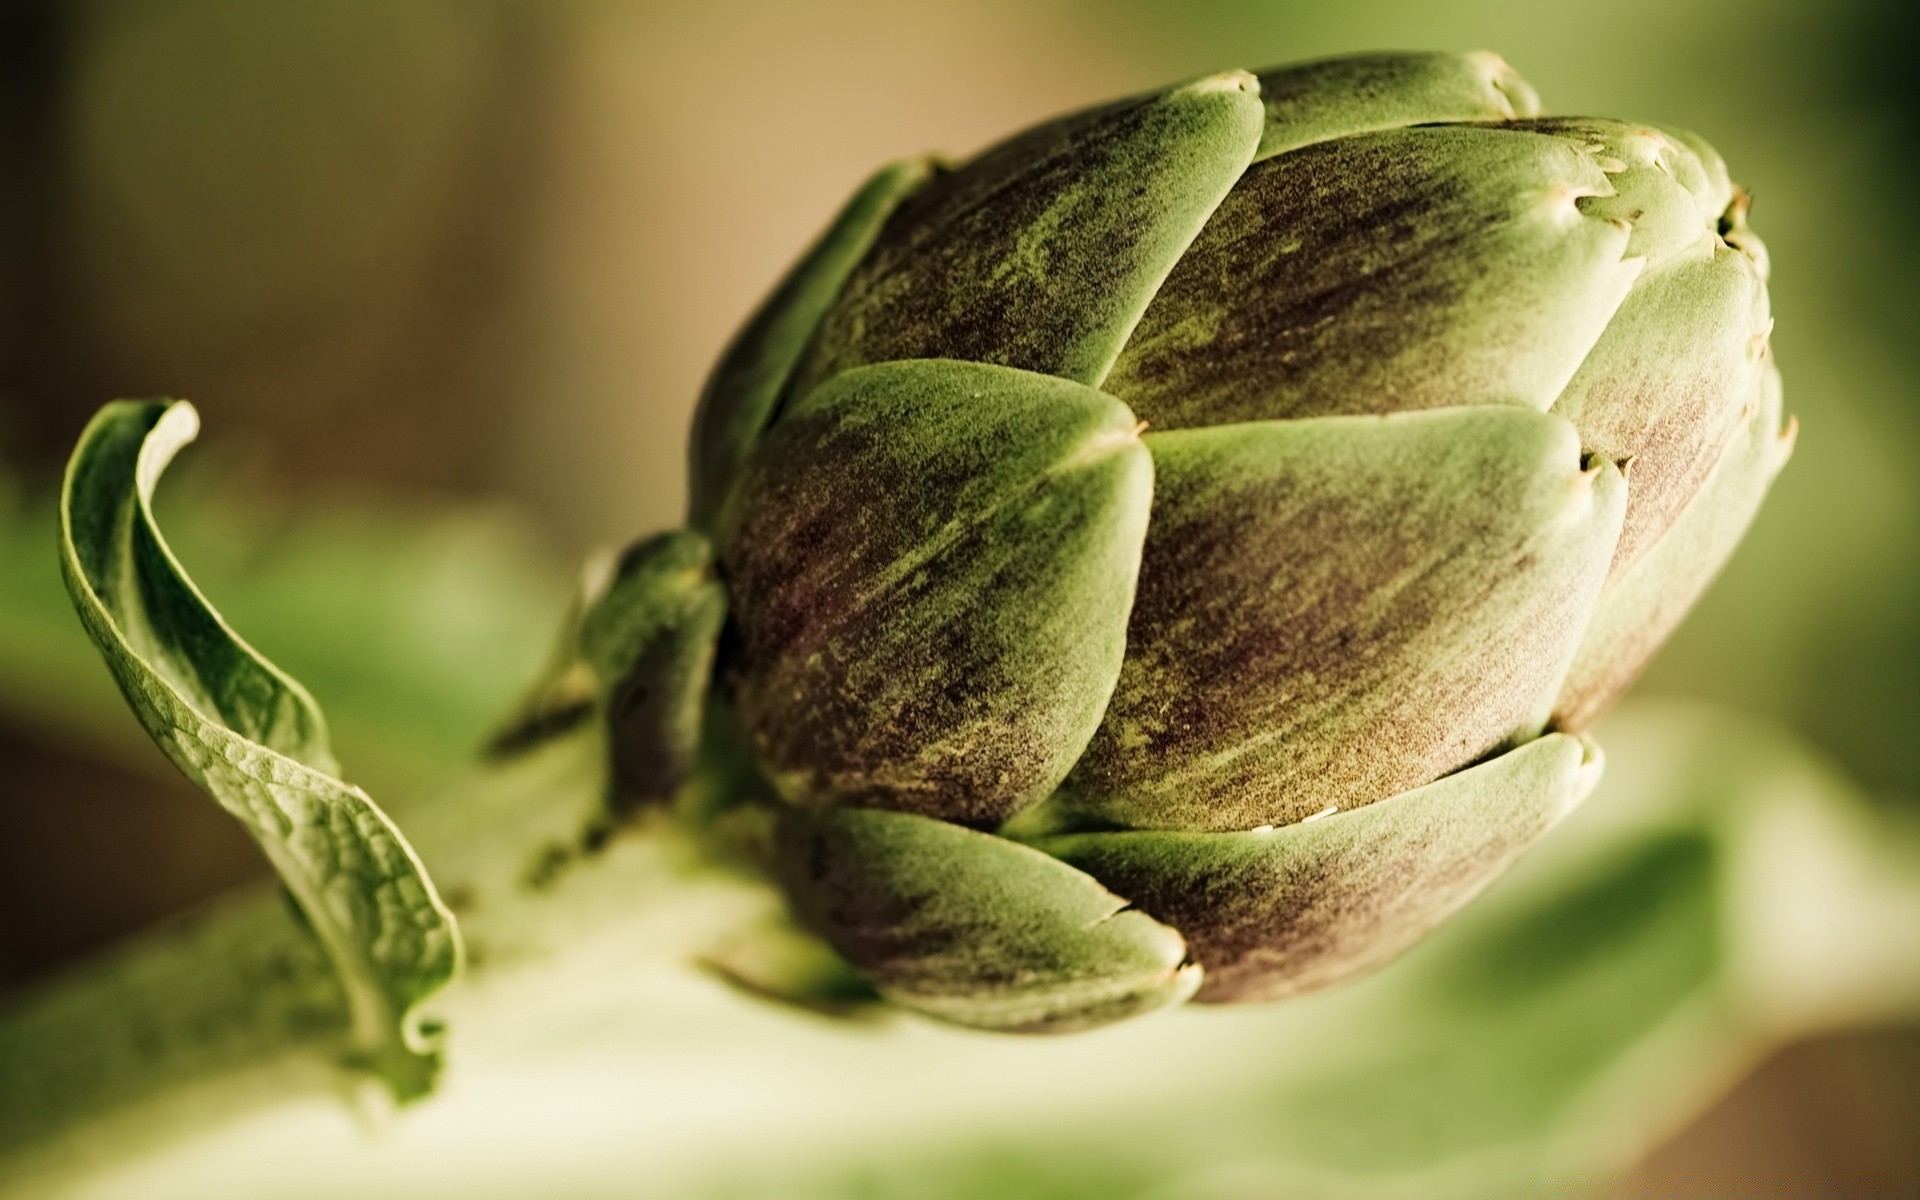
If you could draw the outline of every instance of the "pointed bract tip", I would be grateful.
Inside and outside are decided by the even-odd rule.
[[[1796,445],[1799,428],[1798,414],[1789,414],[1775,441],[1775,456],[1776,470],[1790,458]]]
[[[1243,69],[1233,69],[1198,79],[1182,90],[1192,93],[1241,92],[1257,97],[1261,91],[1258,78],[1250,72]]]
[[[1476,64],[1483,73],[1489,86],[1503,101],[1505,119],[1531,118],[1540,115],[1541,106],[1538,94],[1501,55],[1491,51],[1480,50],[1467,53],[1467,57]]]
[[[1586,800],[1594,791],[1603,776],[1606,763],[1605,755],[1598,743],[1585,732],[1566,734],[1577,742],[1581,756],[1572,779],[1553,815],[1553,820],[1561,819]]]
[[[1728,204],[1718,218],[1716,231],[1721,241],[1748,257],[1761,279],[1766,280],[1770,275],[1770,257],[1764,243],[1753,231],[1747,221],[1752,205],[1752,194],[1744,187],[1734,183]]]

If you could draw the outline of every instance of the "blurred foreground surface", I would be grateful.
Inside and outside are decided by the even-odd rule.
[[[1029,1039],[977,1035],[900,1017],[872,1023],[826,1020],[745,996],[686,966],[685,932],[754,905],[734,884],[680,882],[644,834],[625,835],[541,889],[573,936],[533,954],[507,937],[485,951],[523,964],[477,975],[433,1003],[453,1031],[448,1071],[433,1101],[397,1115],[355,1110],[314,1080],[311,1060],[212,1074],[21,1147],[18,1134],[39,1118],[18,1094],[0,1102],[0,1184],[30,1195],[108,1197],[632,1195],[717,1196],[1281,1196],[1466,1198],[1617,1187],[1621,1167],[1646,1157],[1780,1042],[1810,1031],[1866,1028],[1920,1017],[1920,829],[1887,827],[1833,769],[1770,726],[1679,701],[1624,708],[1600,731],[1618,758],[1603,788],[1510,876],[1414,952],[1358,984],[1279,1005],[1186,1009],[1076,1037]],[[517,767],[468,775],[436,802],[394,800],[402,823],[581,801],[597,775],[598,741],[562,740]],[[1778,1155],[1720,1176],[1747,1187],[1813,1177],[1804,1163],[1781,1177]],[[1671,1172],[1688,1157],[1672,1147],[1646,1169]],[[269,894],[263,916],[291,920]],[[17,1031],[0,1023],[0,1056]]]
[[[1046,113],[1203,71],[1392,45],[1499,49],[1540,89],[1550,109],[1641,115],[1706,131],[1757,197],[1754,220],[1774,251],[1775,342],[1804,438],[1743,550],[1636,694],[1718,700],[1779,721],[1836,763],[1896,828],[1920,810],[1920,762],[1908,751],[1920,716],[1920,405],[1914,404],[1917,244],[1873,232],[1903,227],[1918,99],[1898,54],[1915,43],[1912,17],[1870,2],[1622,3],[1587,19],[1521,2],[1203,3],[839,3],[802,10],[758,0],[698,5],[527,0],[16,2],[0,9],[0,462],[0,755],[0,986],[36,976],[106,940],[260,874],[247,842],[148,748],[82,640],[56,579],[44,487],[97,403],[113,395],[190,395],[211,429],[206,482],[171,481],[161,511],[182,556],[239,628],[311,686],[335,718],[343,753],[375,794],[447,778],[540,657],[577,553],[678,519],[684,430],[702,374],[741,315],[872,165],[932,147],[964,152]],[[1691,1195],[1686,1179],[1789,1175],[1844,1195],[1916,1173],[1915,1035],[1894,1025],[1796,1048],[1647,1165],[1647,1187]],[[480,1130],[545,1162],[629,1136],[639,1084],[602,1064],[584,1027],[573,1060],[487,1076],[544,1107],[545,1119],[461,1091],[362,1158],[351,1123],[318,1111],[178,1170],[182,1189],[300,1137],[337,1152],[354,1186],[421,1185]],[[1122,1158],[1069,1170],[982,1131],[941,1158],[875,1166],[869,1191],[950,1175],[959,1195],[1018,1179],[1030,1194],[1088,1195],[1147,1170]],[[1684,931],[1693,850],[1670,849],[1635,896],[1588,904],[1601,914],[1654,912],[1710,971],[1721,961]],[[736,1062],[706,1084],[717,1097],[772,1085],[766,1064]],[[1608,732],[1609,802],[1641,767],[1627,741]],[[1477,1031],[1495,1057],[1539,1049],[1499,1022]],[[487,1194],[485,1157],[460,1168],[472,1195]]]

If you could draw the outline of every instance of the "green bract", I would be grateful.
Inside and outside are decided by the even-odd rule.
[[[1718,156],[1692,135],[1607,119],[1552,119],[1496,56],[1379,55],[1219,76],[1055,120],[956,165],[892,166],[868,184],[725,355],[695,421],[692,511],[731,607],[714,686],[780,800],[777,870],[801,915],[892,1000],[965,1025],[1020,1030],[1082,1027],[1186,999],[1273,998],[1333,983],[1398,953],[1475,894],[1592,787],[1600,757],[1579,733],[1630,681],[1730,553],[1792,445],[1768,348],[1766,258]]]

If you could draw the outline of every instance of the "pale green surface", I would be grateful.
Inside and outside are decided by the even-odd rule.
[[[1277,1006],[1182,1010],[1076,1038],[1032,1040],[949,1032],[908,1019],[874,1027],[812,1020],[738,997],[673,965],[694,938],[757,910],[747,895],[677,877],[671,843],[652,834],[618,840],[611,860],[585,861],[539,906],[497,930],[504,958],[445,997],[460,1047],[436,1099],[370,1131],[331,1098],[261,1098],[157,1149],[114,1131],[152,1127],[167,1110],[147,1108],[95,1128],[97,1149],[139,1154],[74,1186],[23,1188],[24,1195],[101,1197],[568,1196],[796,1196],[1317,1195],[1475,1197],[1510,1194],[1542,1172],[1601,1170],[1630,1160],[1783,1035],[1912,1012],[1920,990],[1920,895],[1911,881],[1920,839],[1875,822],[1845,783],[1775,730],[1694,706],[1662,705],[1624,712],[1602,730],[1618,766],[1597,794],[1510,875],[1412,954],[1354,987]],[[555,798],[560,758],[591,767],[564,743],[546,751],[548,765],[478,790],[496,830],[533,795]],[[57,1173],[62,1143],[46,1143],[36,1160]]]
[[[339,973],[352,1021],[351,1053],[406,1100],[428,1091],[438,1067],[438,1050],[414,1009],[455,975],[461,955],[456,925],[406,838],[366,793],[340,779],[320,711],[308,694],[230,630],[189,581],[152,520],[151,494],[172,457],[199,430],[196,412],[185,402],[124,402],[108,406],[86,430],[74,455],[61,496],[61,562],[76,609],[142,725],[180,770],[242,822],[264,851]]]
[[[1670,528],[1755,406],[1762,375],[1773,369],[1767,343],[1772,325],[1764,279],[1753,257],[1730,245],[1709,245],[1659,270],[1647,271],[1551,410],[1580,427],[1587,446],[1617,462],[1631,459],[1629,512],[1614,567],[1623,572]]]

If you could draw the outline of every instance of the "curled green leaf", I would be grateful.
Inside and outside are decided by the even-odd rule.
[[[239,639],[195,588],[163,539],[150,509],[154,485],[173,457],[198,431],[198,413],[186,402],[154,401],[109,404],[88,426],[68,467],[60,504],[62,569],[75,607],[121,690],[148,733],[176,766],[244,825],[260,845],[340,976],[351,1017],[351,1061],[377,1075],[403,1101],[426,1093],[437,1072],[439,1055],[415,1008],[454,977],[461,957],[457,928],[418,858],[396,826],[364,792],[339,778],[322,714],[304,688]]]

